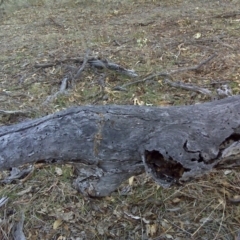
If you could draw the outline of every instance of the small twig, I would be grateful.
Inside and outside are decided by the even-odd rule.
[[[237,239],[235,240],[240,240],[240,229],[238,232]]]
[[[223,81],[215,81],[201,85],[203,86],[214,85],[218,85],[225,84],[229,83],[229,79],[228,81],[227,80]]]
[[[176,82],[170,81],[170,80],[166,78],[165,80],[164,78],[164,82],[172,86],[172,87],[176,87],[191,91],[197,92],[200,93],[211,96],[213,96],[212,92],[209,90],[205,88],[202,88],[197,86],[181,83],[183,82]]]
[[[60,88],[60,90],[58,91],[62,92],[66,90],[67,88],[68,83],[68,79],[66,76],[62,81]]]
[[[53,17],[49,17],[49,20],[56,26],[62,28],[63,28],[65,27],[61,24],[56,22],[56,21]]]
[[[174,74],[185,71],[193,71],[197,70],[210,61],[215,57],[218,55],[215,53],[212,55],[207,59],[199,63],[198,65],[184,68],[180,68],[176,70],[171,71],[169,74]]]
[[[92,59],[88,61],[89,64],[94,67],[98,69],[103,69],[107,68],[107,62],[106,60],[96,59]]]
[[[55,94],[48,96],[46,100],[42,103],[42,105],[46,105],[51,102],[55,99],[56,99],[58,95],[65,93],[63,92],[59,91],[55,93]]]
[[[105,78],[106,78],[106,74],[104,73],[102,74],[100,74],[97,80],[99,86],[103,89],[106,87]]]
[[[99,101],[103,99],[105,93],[104,89],[101,89],[100,91],[93,95],[89,96],[88,100],[89,99],[95,98],[93,99],[95,99],[92,104],[95,104]]]
[[[113,42],[114,43],[118,46],[122,46],[121,45],[118,41],[114,39]]]
[[[94,95],[90,96],[90,98],[96,98],[93,102],[93,104],[97,103],[99,100],[103,100],[103,99],[106,94],[106,87],[105,80],[106,74],[104,73],[102,74],[100,74],[100,75],[97,81],[98,81],[98,85],[100,86],[100,92],[99,92]]]
[[[0,110],[0,114],[12,115],[25,116],[26,116],[31,113],[28,111],[29,112],[19,110],[15,111],[10,111]]]
[[[48,96],[46,100],[41,104],[44,105],[45,105],[57,98],[58,95],[66,93],[66,91],[69,79],[68,77],[65,77],[62,81],[60,88],[61,89],[52,95]]]
[[[167,73],[155,73],[157,74],[153,74],[143,79],[134,81],[129,83],[127,83],[121,86],[116,86],[112,89],[115,90],[119,90],[119,89],[123,91],[123,90],[126,91],[126,87],[128,87],[128,86],[140,83],[144,83],[145,82],[153,79],[157,77],[168,77],[172,79],[172,77]]]
[[[16,223],[13,225],[12,232],[13,239],[24,240],[26,240],[26,238],[23,231],[23,227],[25,218],[25,216],[23,212],[21,214],[21,218],[18,223]]]
[[[213,18],[227,18],[234,17],[238,15],[240,15],[240,12],[238,11],[233,11],[233,12],[218,14],[217,15],[210,17]]]
[[[58,95],[63,94],[65,93],[68,85],[69,77],[64,77],[61,84],[60,89],[59,91],[52,95],[48,96],[46,100],[41,104],[44,105],[45,105],[57,98]],[[86,54],[84,58],[83,62],[81,66],[74,77],[72,77],[72,79],[73,81],[78,78],[79,78],[86,65],[88,61],[88,57],[90,50],[87,50]]]
[[[207,219],[208,221],[211,217],[214,211],[221,205],[225,206],[224,205],[224,203],[222,199],[219,204],[215,207],[206,219],[206,221],[203,221],[203,222],[193,234],[191,234],[192,239],[197,233],[207,222]]]
[[[230,45],[221,41],[219,38],[216,38],[218,43],[224,46],[233,50],[235,50],[233,49],[235,48]]]
[[[59,64],[65,63],[71,61],[75,63],[83,63],[84,59],[83,57],[78,57],[80,58],[72,58],[58,59],[54,62],[48,63],[37,63],[33,66],[36,68],[46,68],[55,66]],[[94,57],[89,57],[89,59],[88,57],[89,61],[95,59]]]
[[[127,91],[127,89],[121,86],[116,86],[112,88],[112,90],[119,91]]]
[[[7,197],[2,197],[0,200],[0,208],[6,203],[8,202],[9,198]]]
[[[35,64],[34,67],[37,68],[45,68],[52,67],[56,65],[56,63],[45,63],[41,64]]]
[[[184,232],[189,235],[191,235],[191,233],[186,230],[182,227],[180,227],[171,221],[169,221],[166,219],[164,219],[165,221],[175,227],[183,232]]]
[[[84,69],[88,61],[88,58],[90,50],[88,49],[84,58],[84,60],[81,67],[79,69],[76,75],[75,75],[73,80],[77,79],[77,77],[78,79],[80,75]]]
[[[169,79],[173,80],[172,76],[171,75],[175,74],[180,72],[187,71],[197,70],[214,58],[214,57],[218,55],[215,53],[207,59],[199,63],[198,65],[185,68],[181,68],[176,70],[173,70],[169,73],[164,73],[160,72],[160,73],[153,74],[141,80],[139,80],[125,84],[121,86],[116,86],[112,89],[116,90],[120,89],[124,89],[128,86],[135,84],[142,83],[155,78],[160,77],[167,77]],[[208,93],[203,93],[206,94]]]
[[[119,73],[130,77],[134,77],[134,78],[138,76],[138,74],[133,70],[127,69],[119,65],[112,62],[106,61],[106,65],[108,69],[113,70]]]

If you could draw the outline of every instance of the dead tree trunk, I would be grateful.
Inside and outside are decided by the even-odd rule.
[[[184,181],[205,173],[214,168],[240,166],[240,95],[200,105],[161,108],[157,107],[122,106],[92,106],[76,107],[37,119],[9,126],[0,127],[0,169],[7,169],[14,166],[41,161],[52,163],[72,163],[76,165],[77,177],[73,185],[81,192],[93,196],[106,196],[116,189],[122,182],[131,176],[142,173],[144,169],[161,185],[167,187],[179,181]]]

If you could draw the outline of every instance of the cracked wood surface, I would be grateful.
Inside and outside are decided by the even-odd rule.
[[[222,100],[190,106],[168,107],[119,106],[112,105],[102,106],[91,106],[75,107],[40,118],[13,125],[0,127],[0,169],[7,169],[14,166],[41,161],[52,163],[74,163],[77,176],[73,185],[82,193],[92,196],[106,196],[116,189],[123,181],[134,175],[139,174],[145,171],[152,176],[155,181],[164,187],[168,187],[175,183],[182,182],[203,174],[215,167],[220,168],[230,166],[239,166],[240,144],[240,96],[234,96]]]

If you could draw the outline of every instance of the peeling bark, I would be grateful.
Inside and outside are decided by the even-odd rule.
[[[175,183],[182,182],[203,174],[214,168],[235,167],[240,165],[240,95],[217,101],[190,106],[168,107],[116,106],[112,105],[104,106],[88,106],[71,108],[48,116],[14,125],[0,127],[0,169],[6,169],[28,163],[34,163],[40,161],[51,163],[71,163],[75,165],[77,177],[73,185],[82,193],[92,196],[106,196],[116,189],[123,181],[134,175],[139,174],[145,171],[152,176],[155,181],[162,186],[168,187]]]

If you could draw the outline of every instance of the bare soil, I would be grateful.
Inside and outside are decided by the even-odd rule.
[[[90,104],[129,104],[162,106],[194,104],[212,100],[217,94],[217,89],[227,84],[234,94],[240,94],[240,1],[171,0],[139,1],[125,0],[121,1],[76,1],[27,3],[17,6],[12,2],[4,2],[0,15],[0,110],[22,111],[25,115],[0,113],[0,121],[2,125],[14,123],[30,118],[42,116],[72,106]],[[177,239],[240,239],[240,170],[231,170],[212,173],[181,186],[168,189],[161,189],[145,175],[133,177],[110,196],[102,199],[86,199],[74,190],[71,185],[74,173],[71,165],[60,166],[36,164],[33,172],[25,178],[12,183],[0,185],[0,198],[6,195],[10,199],[0,210],[0,239],[12,239],[11,232],[14,223],[18,222],[23,212],[25,217],[23,230],[27,239]],[[106,59],[128,69],[132,69],[139,75],[135,79],[106,69],[100,70],[87,65],[79,78],[69,82],[66,91],[56,95],[65,77],[73,76],[82,65],[77,59],[84,58],[88,48],[92,57]],[[211,96],[170,86],[161,74],[157,77],[148,77],[158,73],[171,73],[171,80],[177,83],[189,84],[207,89],[213,92]],[[146,78],[150,78],[140,83],[131,84],[121,91],[114,88]],[[195,70],[189,70],[191,66],[196,66],[214,54],[215,57]],[[8,171],[0,172],[0,178],[4,179],[8,175]],[[36,67],[36,65],[50,63],[50,67]],[[54,96],[49,102],[49,97]]]

